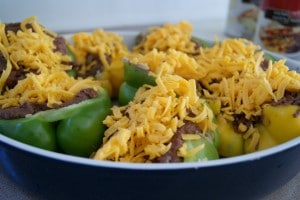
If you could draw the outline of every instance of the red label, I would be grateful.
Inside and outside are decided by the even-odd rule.
[[[300,0],[288,0],[290,1],[282,0],[264,0],[262,3],[262,8],[265,12],[265,18],[273,20],[278,22],[283,25],[292,27],[295,26],[300,26]]]
[[[267,9],[276,9],[292,11],[300,11],[300,1],[298,0],[263,0],[261,5],[262,9],[266,10]]]

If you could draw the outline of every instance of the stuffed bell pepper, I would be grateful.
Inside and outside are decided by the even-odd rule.
[[[199,91],[210,103],[217,116],[218,131],[220,136],[220,143],[219,152],[221,156],[228,157],[235,156],[268,148],[279,144],[293,138],[300,136],[299,127],[300,119],[299,114],[300,75],[295,71],[290,70],[283,59],[277,61],[271,55],[266,53],[258,46],[249,41],[242,39],[226,39],[208,48],[204,49],[197,58],[197,62],[207,70],[207,74],[198,83]]]
[[[180,23],[174,24],[164,24],[163,26],[150,28],[147,32],[139,34],[136,39],[136,44],[133,48],[133,52],[136,53],[145,54],[155,49],[159,51],[167,51],[171,49],[181,52],[190,56],[195,56],[199,55],[202,47],[207,47],[210,45],[203,40],[192,35],[193,31],[193,25],[186,21],[181,21]]]
[[[69,75],[69,71],[73,70],[73,64],[72,59],[67,53],[67,45],[65,39],[50,31],[39,24],[34,17],[26,19],[22,23],[6,24],[0,23],[0,69],[1,73],[0,82],[1,95],[0,96],[0,132],[7,136],[28,144],[48,150],[55,151],[81,156],[88,156],[99,147],[105,127],[102,122],[110,112],[111,102],[108,93],[102,87],[99,81],[94,80],[90,78],[75,78]]]
[[[72,35],[71,40],[72,44],[69,46],[72,53],[77,64],[75,70],[77,72],[76,76],[85,78],[88,77],[92,77],[102,82],[102,84],[109,92],[110,96],[114,97],[117,95],[119,88],[121,84],[124,80],[123,73],[123,65],[122,58],[130,53],[129,52],[127,46],[123,43],[123,38],[115,33],[111,32],[107,32],[101,29],[97,29],[91,33],[81,32],[76,33]]]
[[[182,162],[196,162],[200,161],[218,159],[219,157],[217,150],[218,140],[216,132],[216,126],[213,113],[206,101],[197,95],[196,84],[195,80],[187,80],[177,75],[167,74],[162,76],[157,76],[155,80],[156,85],[151,85],[145,84],[139,88],[131,101],[126,106],[114,106],[111,114],[104,120],[104,124],[108,127],[104,134],[103,143],[94,156],[94,159],[130,162],[157,162],[161,163]]]
[[[128,59],[124,59],[124,77],[125,81],[120,88],[119,95],[119,99],[121,106],[113,106],[112,113],[103,122],[108,128],[105,132],[103,143],[94,156],[94,159],[130,162],[158,162],[162,163],[179,162],[194,162],[208,160],[219,159],[218,150],[219,141],[213,112],[207,102],[197,94],[196,80],[205,75],[205,70],[198,66],[195,60],[182,52],[171,49],[165,52],[154,50],[144,54],[133,54]]]

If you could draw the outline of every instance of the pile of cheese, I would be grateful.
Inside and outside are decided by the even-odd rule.
[[[151,29],[146,33],[141,35],[141,41],[133,48],[133,52],[136,52],[144,54],[155,49],[162,51],[167,51],[168,49],[172,49],[183,52],[187,54],[193,55],[199,53],[199,49],[195,47],[197,47],[196,43],[191,41],[193,28],[191,24],[185,21],[181,21],[180,23],[176,24],[166,24],[160,27],[155,27]]]
[[[70,48],[75,55],[77,62],[82,66],[77,73],[83,74],[91,68],[95,63],[91,63],[87,64],[86,60],[88,54],[98,55],[97,56],[101,62],[104,68],[102,72],[99,71],[96,75],[96,77],[103,81],[107,80],[106,86],[111,94],[114,95],[118,92],[119,87],[124,80],[123,71],[123,64],[122,59],[129,54],[129,51],[123,40],[124,39],[115,33],[111,32],[106,32],[101,29],[97,29],[91,33],[81,32],[75,33],[72,37],[72,45],[70,45]]]
[[[273,62],[269,60],[266,72],[261,66],[264,59],[264,53],[260,48],[249,41],[244,39],[226,39],[221,42],[217,42],[213,47],[201,49],[201,52],[197,59],[198,64],[207,70],[207,74],[200,81],[205,88],[203,92],[206,98],[216,99],[220,99],[222,103],[222,108],[221,110],[225,118],[231,121],[233,120],[233,114],[245,114],[246,118],[249,119],[253,116],[260,116],[262,111],[262,105],[273,101],[277,101],[284,96],[285,91],[290,91],[295,92],[300,90],[300,75],[294,71],[289,71],[288,67],[285,64],[285,60],[281,60]]]
[[[129,53],[127,46],[123,43],[123,38],[115,33],[111,32],[106,32],[102,29],[97,29],[91,33],[81,32],[76,33],[72,36],[72,40],[73,44],[70,47],[75,55],[76,59],[79,63],[84,65],[86,62],[86,58],[87,54],[94,54],[98,55],[98,56],[105,68],[109,68],[110,64],[107,59],[107,56],[109,56],[111,61],[117,60],[121,59]],[[82,68],[82,70],[88,70],[89,66],[86,66],[86,68]]]
[[[189,79],[201,80],[207,74],[207,70],[203,67],[196,61],[194,57],[189,56],[185,53],[174,49],[169,49],[165,51],[158,51],[156,48],[144,54],[132,54],[130,57],[131,63],[135,64],[139,64],[141,63],[145,64],[152,73],[161,75],[168,74],[175,74],[180,76],[188,80]]]
[[[49,108],[56,104],[60,104],[67,101],[71,100],[80,90],[88,88],[93,88],[97,90],[101,88],[99,82],[91,79],[75,79],[69,76],[66,72],[66,70],[70,70],[72,66],[68,64],[72,59],[67,55],[63,55],[59,52],[55,50],[56,48],[53,42],[56,36],[57,35],[46,29],[37,22],[35,17],[31,17],[21,22],[21,29],[16,34],[12,31],[5,32],[5,24],[0,23],[0,51],[7,61],[6,68],[1,75],[0,80],[0,88],[2,92],[0,96],[0,106],[4,108],[21,105],[25,102],[46,103]],[[24,69],[26,75],[25,79],[20,80],[14,88],[4,88],[5,83],[13,69],[14,70],[18,70],[21,65]]]
[[[151,162],[166,153],[171,148],[171,140],[178,128],[184,124],[184,121],[190,121],[199,125],[203,134],[210,134],[216,127],[213,121],[213,114],[211,110],[207,105],[203,99],[199,98],[196,87],[196,81],[192,79],[188,80],[176,75],[165,75],[163,76],[158,76],[156,80],[157,86],[153,86],[145,85],[139,89],[133,101],[126,106],[121,107],[115,106],[112,109],[112,114],[105,119],[104,123],[108,128],[105,133],[102,147],[94,154],[94,159],[119,161],[128,162]],[[188,135],[195,133],[186,133]],[[180,151],[187,153],[186,151]]]
[[[222,105],[221,112],[227,120],[234,121],[233,114],[244,114],[248,120],[255,116],[260,116],[262,111],[262,105],[273,101],[277,101],[284,96],[284,91],[299,91],[300,87],[300,75],[294,71],[290,71],[285,64],[285,60],[281,60],[274,62],[269,61],[266,72],[261,66],[264,61],[264,53],[261,48],[250,41],[243,39],[226,39],[220,42],[216,41],[212,47],[206,48],[199,48],[197,54],[195,54],[195,43],[191,41],[192,35],[192,25],[185,21],[175,24],[169,24],[151,29],[146,33],[140,43],[133,48],[134,53],[131,58],[133,63],[146,63],[152,73],[158,74],[161,65],[165,65],[165,71],[161,74],[176,74],[186,79],[196,79],[203,87],[201,90],[205,98],[220,100]]]

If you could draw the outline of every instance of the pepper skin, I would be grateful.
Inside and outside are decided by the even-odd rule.
[[[105,118],[110,112],[111,103],[108,95],[101,94],[98,98],[88,100],[81,105],[76,108],[71,116],[64,119],[59,122],[57,126],[57,135],[58,143],[61,149],[66,153],[79,156],[89,156],[93,152],[97,150],[102,141],[103,135],[105,130],[105,126],[102,122]]]
[[[260,134],[260,136],[258,148],[257,150],[261,150],[273,147],[277,145],[278,145],[278,141],[277,143],[272,137],[268,130],[261,124],[257,125],[258,130]]]
[[[101,90],[96,98],[86,100],[82,102],[58,109],[55,109],[43,111],[37,113],[20,119],[6,120],[0,120],[0,132],[7,136],[30,145],[53,151],[61,150],[65,153],[80,156],[89,156],[92,152],[96,150],[101,143],[105,127],[102,123],[106,116],[110,113],[111,103],[109,96],[105,90]]]
[[[9,120],[0,120],[0,131],[2,134],[21,142],[34,146],[48,150],[53,151],[57,150],[56,138],[55,133],[55,126],[51,123],[39,120],[38,118],[32,117],[27,117],[25,118]]]
[[[122,106],[126,105],[134,98],[135,94],[138,89],[134,87],[133,87],[126,82],[124,82],[120,87],[118,99],[119,101],[119,105]]]
[[[154,85],[156,85],[154,76],[149,75],[148,71],[132,64],[127,61],[125,61],[124,64],[124,76],[125,82],[126,82],[130,85],[136,88],[138,88],[145,84]]]
[[[193,36],[191,37],[191,41],[193,41],[200,44],[202,47],[207,48],[212,46],[212,44],[210,44],[206,41],[197,37]]]
[[[262,116],[263,124],[274,140],[280,144],[296,137],[300,136],[300,114],[299,116],[300,107],[296,105],[279,105],[275,106],[269,105],[267,105],[263,107],[263,112]]]
[[[203,145],[203,148],[193,156],[187,157],[184,158],[184,162],[194,162],[212,160],[219,159],[219,155],[217,150],[213,143],[208,138],[202,137],[201,138],[194,140],[189,140],[185,141],[186,146],[187,144],[187,149],[188,151]]]
[[[220,155],[225,157],[229,157],[241,155],[244,153],[244,141],[242,135],[237,133],[234,131],[232,123],[229,122],[225,119],[219,115],[217,121],[217,130],[219,134],[220,141],[220,145],[218,149]]]
[[[119,100],[119,104],[122,106],[128,104],[133,98],[138,88],[145,84],[152,85],[156,85],[155,78],[154,76],[149,75],[148,71],[130,63],[129,61],[125,61],[124,64],[124,78],[125,82],[123,82],[119,90],[118,98]]]

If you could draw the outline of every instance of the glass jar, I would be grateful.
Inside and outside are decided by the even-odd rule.
[[[265,49],[275,52],[294,59],[300,60],[300,0],[262,0],[262,1],[259,13],[259,19],[258,19],[254,41]]]

